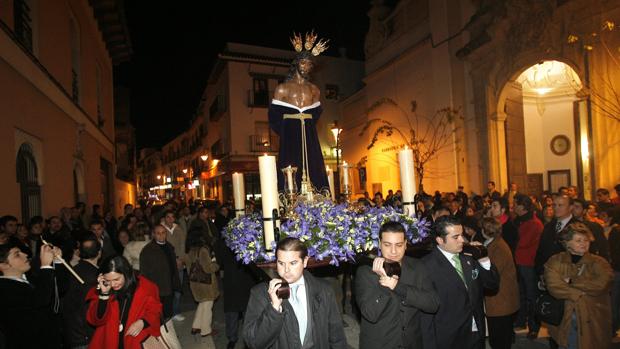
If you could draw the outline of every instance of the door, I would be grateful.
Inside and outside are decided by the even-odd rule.
[[[528,180],[527,174],[526,153],[524,122],[523,97],[521,85],[510,81],[505,88],[507,92],[506,96],[505,109],[506,119],[505,123],[506,143],[506,152],[508,179],[509,183],[516,183],[521,188],[527,188]]]

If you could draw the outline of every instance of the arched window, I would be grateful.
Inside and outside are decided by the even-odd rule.
[[[25,143],[20,146],[17,156],[16,167],[16,173],[17,181],[20,185],[20,190],[22,214],[22,221],[26,222],[33,216],[41,215],[41,197],[40,188],[38,180],[38,172],[36,163],[31,144]]]

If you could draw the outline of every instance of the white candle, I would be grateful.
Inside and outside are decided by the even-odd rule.
[[[334,175],[333,170],[328,166],[326,166],[326,170],[327,174],[329,187],[331,195],[332,200],[335,201],[335,194]]]
[[[259,167],[263,218],[271,219],[273,215],[273,210],[279,210],[277,175],[276,160],[275,156],[264,155],[259,157]],[[272,220],[264,221],[264,231],[265,247],[267,251],[272,251],[271,244],[274,240],[274,225]],[[279,220],[276,221],[276,226],[279,227]]]
[[[287,168],[287,171],[285,171],[287,178],[287,184],[288,190],[291,194],[294,190],[293,173],[291,165],[290,164]]]
[[[244,179],[244,175],[241,173],[233,173],[232,176],[233,191],[234,205],[235,209],[236,217],[239,217],[245,214],[245,196]]]
[[[398,157],[400,166],[400,174],[402,195],[403,205],[404,212],[410,216],[412,216],[415,212],[413,203],[416,192],[415,183],[415,178],[413,154],[413,150],[406,147],[398,153]]]
[[[342,182],[343,188],[341,188],[341,190],[348,186],[349,184],[349,180],[348,165],[345,160],[341,166],[342,176]]]

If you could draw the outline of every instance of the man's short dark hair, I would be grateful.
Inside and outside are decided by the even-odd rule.
[[[300,252],[300,256],[302,260],[308,255],[308,251],[306,245],[297,238],[290,237],[286,237],[278,242],[276,249],[276,251],[280,250],[281,251],[293,251]]]
[[[529,212],[532,210],[532,206],[533,204],[531,199],[529,196],[522,194],[516,194],[514,198],[515,205],[518,205],[523,206],[524,209]]]
[[[448,212],[446,213],[450,214],[450,212],[448,208],[444,206],[440,205],[441,206],[434,206],[432,209],[432,215],[436,215],[438,212],[443,211]]]
[[[6,263],[8,259],[9,253],[10,255],[10,251],[13,247],[17,247],[13,245],[15,244],[10,243],[6,244],[0,245],[0,263]]]
[[[496,186],[495,182],[493,181],[488,181],[488,184],[493,184],[491,185]]]
[[[614,186],[614,190],[618,192],[620,192],[620,184],[618,184]]]
[[[176,214],[174,210],[169,209],[164,211],[164,215],[163,215],[164,217],[168,215],[169,214],[174,214],[172,215],[176,217]]]
[[[30,228],[35,225],[38,224],[43,224],[44,220],[45,219],[41,216],[34,216],[32,217],[31,217],[28,223],[28,228]]]
[[[453,216],[442,216],[437,219],[434,224],[433,231],[436,237],[440,237],[445,240],[448,233],[447,228],[453,226],[460,226],[462,225],[459,219]]]
[[[389,221],[391,222],[387,222],[382,225],[379,231],[379,239],[382,240],[382,234],[386,232],[391,233],[404,233],[402,234],[406,236],[406,231],[404,227],[401,223],[393,221]]]
[[[79,250],[81,259],[91,259],[97,257],[101,249],[101,245],[94,233],[86,233],[81,237]]]
[[[587,201],[583,199],[579,198],[575,198],[577,199],[573,199],[573,204],[578,203],[576,204],[580,204],[583,209],[587,209],[589,205]]]
[[[0,227],[4,228],[5,227],[7,223],[12,221],[16,223],[18,222],[18,220],[15,216],[9,215],[5,215],[0,218]]]
[[[93,227],[93,226],[97,225],[106,226],[102,223],[104,222],[98,219],[95,219],[90,222],[89,227]]]
[[[609,191],[607,189],[603,188],[600,188],[596,190],[596,193],[599,194],[606,195],[610,195]]]

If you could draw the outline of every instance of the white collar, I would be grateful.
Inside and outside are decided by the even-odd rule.
[[[295,282],[288,285],[290,286],[301,285],[305,285],[305,280],[303,275]]]
[[[569,221],[573,218],[572,214],[569,215],[569,216],[561,220],[557,220],[562,223],[562,228],[564,228]]]
[[[452,257],[453,258],[456,254],[449,252],[446,251],[442,249],[438,246],[437,247],[437,248],[448,260],[452,265],[454,261],[453,261]]]
[[[162,224],[168,231],[172,236],[174,230],[177,226],[177,224],[175,223],[173,223],[172,228],[169,228],[165,223],[163,224]]]
[[[11,276],[0,276],[0,278],[5,279],[12,280],[23,283],[30,284],[30,283],[27,279],[25,274],[24,273],[21,277]]]
[[[300,112],[317,107],[321,105],[320,101],[318,101],[308,106],[303,106],[305,107],[300,108],[292,104],[282,101],[276,99],[272,99],[272,104],[279,105],[292,108],[297,110]]]
[[[486,240],[485,241],[483,245],[486,247],[489,245],[493,242],[495,238],[493,237],[490,238]]]

